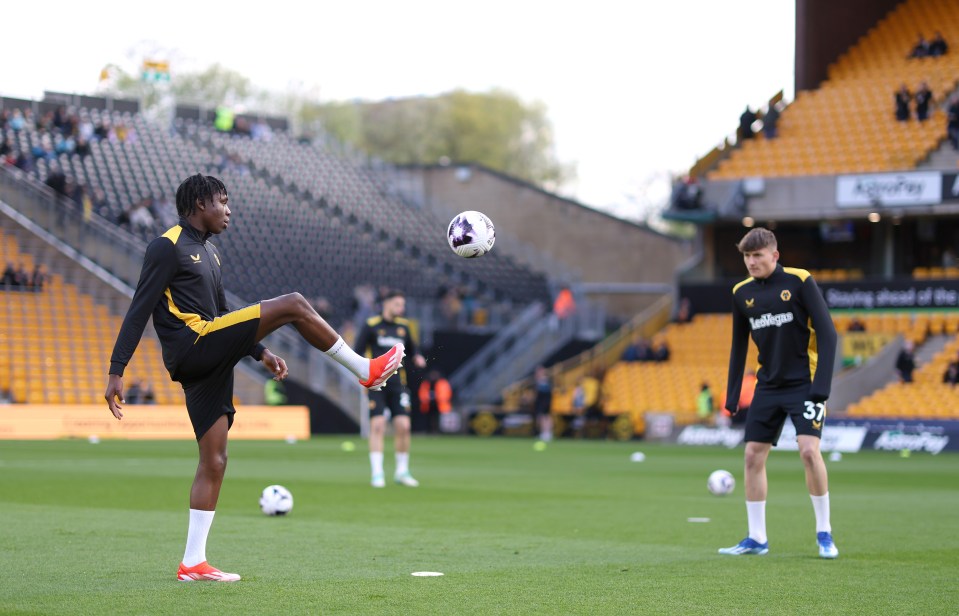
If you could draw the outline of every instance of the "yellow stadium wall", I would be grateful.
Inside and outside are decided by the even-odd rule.
[[[117,421],[104,405],[26,405],[16,404],[0,406],[0,439],[17,440],[29,440],[91,437],[125,439],[195,439],[186,409],[182,406],[148,405],[124,405],[124,419]],[[308,439],[310,435],[309,410],[303,406],[239,406],[229,435],[235,439],[284,439],[291,436],[300,439]]]

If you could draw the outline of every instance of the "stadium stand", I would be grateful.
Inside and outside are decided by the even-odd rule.
[[[105,371],[121,319],[73,285],[65,282],[60,274],[53,273],[42,292],[0,291],[4,299],[0,308],[0,390],[10,391],[14,402],[39,404],[43,403],[90,404],[101,402]],[[141,380],[152,385],[157,404],[173,404],[183,400],[179,386],[171,381],[163,363],[159,345],[154,339],[145,336],[124,377],[128,385]],[[33,256],[20,250],[15,237],[0,230],[0,260],[26,263],[32,268]]]
[[[665,411],[674,413],[678,426],[696,422],[696,398],[702,383],[708,383],[718,397],[725,389],[728,366],[731,320],[729,315],[704,314],[695,316],[691,322],[684,324],[669,324],[654,336],[667,342],[671,352],[669,361],[660,363],[617,362],[607,371],[603,380],[603,411],[608,414],[629,413],[636,431],[643,432],[646,412]],[[568,413],[572,410],[572,390],[554,397],[553,412]],[[746,366],[756,366],[756,348],[751,343]]]
[[[493,252],[484,259],[470,263],[468,275],[461,261],[450,251],[440,230],[445,229],[449,221],[440,219],[432,212],[409,205],[388,191],[371,173],[320,143],[305,143],[279,131],[270,141],[255,141],[251,138],[221,133],[206,125],[187,121],[179,121],[181,132],[196,139],[196,143],[209,147],[219,156],[236,157],[265,174],[266,181],[281,192],[297,195],[303,203],[311,205],[313,210],[341,216],[361,235],[372,238],[419,271],[424,267],[478,286],[481,293],[487,289],[521,304],[549,297],[544,279]],[[434,280],[417,275],[407,280],[437,290]],[[455,279],[448,279],[446,284],[455,284]]]
[[[90,155],[61,154],[53,159],[37,158],[33,175],[43,182],[53,170],[59,170],[79,184],[104,191],[105,200],[96,213],[116,222],[134,204],[146,201],[165,204],[162,211],[153,211],[154,227],[134,231],[148,240],[176,221],[172,192],[183,178],[198,171],[220,175],[231,189],[231,202],[238,225],[216,240],[237,266],[228,271],[228,289],[242,297],[257,298],[298,289],[309,297],[326,296],[339,316],[350,314],[353,288],[357,283],[403,287],[411,297],[426,303],[435,300],[441,289],[470,284],[481,302],[507,307],[550,297],[545,278],[494,253],[483,259],[465,263],[448,249],[442,231],[448,222],[385,195],[362,169],[324,147],[301,143],[282,131],[275,132],[272,141],[255,141],[248,137],[223,135],[196,122],[179,120],[180,135],[138,114],[80,108],[75,110],[81,121],[126,127],[126,139],[101,139],[90,144]],[[5,135],[18,150],[28,154],[51,138],[29,123],[22,131],[7,130]],[[263,252],[284,246],[290,267],[263,266]],[[225,153],[240,156],[247,169],[219,166]]]
[[[932,152],[946,136],[943,112],[936,107],[927,122],[897,122],[893,113],[893,93],[903,82],[913,89],[921,81],[928,81],[938,103],[955,90],[959,68],[959,54],[951,53],[937,58],[911,59],[907,57],[915,41],[916,32],[942,31],[947,40],[959,41],[959,4],[934,0],[908,0],[897,7],[829,68],[829,77],[818,89],[798,92],[795,100],[783,112],[778,124],[779,138],[768,140],[760,136],[746,141],[707,176],[711,179],[731,179],[756,176],[778,177],[912,169]]]
[[[908,383],[893,382],[850,406],[847,413],[852,417],[897,417],[913,419],[959,419],[959,389],[954,385],[943,383],[943,375],[949,363],[959,357],[959,338],[953,336],[950,342],[927,364],[918,368],[913,375],[914,382]],[[950,328],[955,335],[955,320],[952,319]]]
[[[671,323],[646,335],[666,341],[671,350],[670,360],[662,363],[617,361],[625,341],[631,337],[629,325],[613,337],[621,342],[603,351],[599,348],[554,369],[553,379],[557,386],[552,405],[552,413],[569,414],[573,412],[574,385],[583,372],[602,372],[604,363],[609,366],[602,378],[603,410],[607,415],[629,414],[637,434],[645,430],[645,414],[649,412],[668,412],[674,414],[677,426],[696,423],[696,400],[702,383],[708,383],[713,391],[717,408],[721,407],[726,386],[731,326],[731,317],[727,314],[700,314],[687,324]],[[934,335],[956,335],[959,330],[959,315],[951,312],[882,312],[842,313],[833,317],[839,334],[847,333],[854,319],[864,324],[867,334],[886,334],[910,339],[918,346]],[[945,400],[953,389],[940,383],[947,362],[956,357],[959,342],[953,342],[933,363],[917,372],[917,383],[929,383],[930,400]],[[897,415],[888,400],[915,394],[916,390],[894,384],[889,386],[890,394],[873,394],[880,400],[874,405],[866,405],[872,396],[849,410],[850,414],[876,416]],[[515,386],[505,393],[505,408],[518,408],[520,399]],[[758,361],[755,345],[750,343],[745,369],[757,369]]]

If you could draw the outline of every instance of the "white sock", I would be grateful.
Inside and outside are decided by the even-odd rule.
[[[384,455],[383,452],[370,452],[369,455],[372,473],[372,474],[377,475],[382,475],[384,471],[383,468]]]
[[[205,551],[208,534],[213,521],[215,511],[198,510],[190,508],[189,528],[185,552],[182,563],[187,567],[192,567],[206,561]]]
[[[816,529],[817,533],[822,532],[831,532],[830,515],[830,509],[829,492],[821,496],[810,495],[815,514],[816,522]]]
[[[746,501],[748,524],[748,536],[759,543],[763,544],[767,542],[765,518],[765,509],[766,501]]]
[[[396,452],[395,456],[396,462],[396,474],[398,475],[403,474],[409,472],[409,453]]]
[[[363,381],[369,379],[370,371],[369,373],[370,360],[357,354],[347,343],[339,336],[336,342],[325,353],[337,362],[347,368]]]

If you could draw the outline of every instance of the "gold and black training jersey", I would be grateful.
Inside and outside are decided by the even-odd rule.
[[[124,319],[111,357],[110,374],[122,375],[140,340],[147,321],[152,314],[154,327],[160,341],[165,366],[172,376],[185,354],[199,338],[210,330],[214,319],[229,312],[222,283],[221,258],[217,249],[209,240],[211,233],[203,234],[181,217],[178,225],[171,228],[148,245],[139,279],[131,305]],[[258,343],[251,351],[251,356],[257,357],[261,355],[263,347]]]
[[[372,358],[377,357],[387,352],[395,345],[400,343],[404,344],[406,357],[413,357],[418,353],[411,334],[410,322],[406,318],[398,317],[391,321],[386,320],[381,316],[375,316],[368,319],[361,329],[356,338],[355,351],[361,355]],[[400,376],[398,383],[402,385],[407,385],[406,369],[402,367],[398,372]],[[387,387],[396,380],[392,379],[387,382]]]
[[[757,383],[759,388],[791,387],[810,383],[810,401],[821,402],[829,397],[836,352],[837,334],[821,291],[807,270],[784,268],[778,264],[772,274],[764,279],[748,278],[733,287],[733,337],[730,358],[726,400],[739,400],[750,334],[758,349],[760,367],[757,373]]]

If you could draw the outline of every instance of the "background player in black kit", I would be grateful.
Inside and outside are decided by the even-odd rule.
[[[226,468],[228,428],[233,424],[233,369],[247,354],[258,360],[279,380],[287,377],[287,364],[258,342],[284,324],[292,324],[311,345],[322,350],[357,375],[363,387],[378,388],[400,367],[404,350],[400,344],[373,360],[358,356],[297,292],[231,311],[227,308],[221,273],[223,258],[209,239],[227,229],[231,213],[227,189],[219,179],[199,174],[187,178],[178,188],[175,199],[180,222],[148,245],[135,295],[125,317],[113,351],[105,397],[115,418],[122,419],[123,388],[122,377],[151,315],[162,348],[164,362],[173,379],[183,385],[188,413],[199,445],[199,462],[190,494],[190,519],[186,550],[177,575],[179,580],[239,581],[240,575],[220,571],[206,563],[205,546]],[[264,258],[273,259],[273,254],[265,249]]]
[[[839,555],[831,534],[827,471],[820,452],[820,441],[836,354],[837,334],[821,292],[807,270],[781,267],[775,234],[765,228],[754,228],[737,244],[751,277],[733,287],[733,331],[725,409],[734,415],[737,411],[750,333],[758,349],[760,366],[755,394],[747,414],[745,426],[745,487],[749,535],[735,546],[718,550],[724,555],[765,554],[769,551],[765,523],[765,507],[767,492],[766,461],[771,448],[776,443],[788,414],[796,429],[799,452],[805,468],[806,481],[815,513],[819,554],[823,558],[835,558]]]
[[[410,396],[405,371],[401,367],[398,379],[392,379],[379,391],[370,391],[370,425],[369,446],[372,477],[371,486],[379,488],[386,486],[383,466],[384,436],[386,427],[385,410],[389,409],[393,423],[396,466],[394,478],[397,483],[410,487],[417,487],[418,483],[409,472],[410,428]],[[410,324],[403,316],[405,312],[405,297],[401,291],[392,290],[381,299],[382,307],[381,315],[368,319],[358,334],[355,346],[360,355],[377,356],[385,349],[401,343],[413,358],[414,363],[419,369],[426,366],[426,360],[418,353],[410,331]]]

